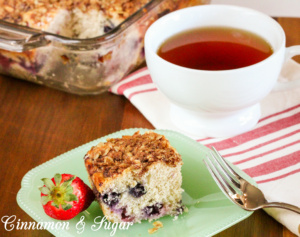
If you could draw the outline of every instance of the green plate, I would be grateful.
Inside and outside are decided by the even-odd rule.
[[[173,217],[167,216],[159,219],[163,223],[163,227],[150,236],[211,236],[237,223],[253,214],[234,205],[222,192],[215,183],[207,170],[203,161],[209,149],[193,140],[176,132],[165,130],[153,130],[156,132],[164,135],[182,156],[184,164],[182,168],[183,182],[182,186],[185,191],[183,194],[183,203],[188,207],[189,211],[180,216],[175,221]],[[81,146],[59,156],[29,171],[22,180],[21,187],[17,196],[17,201],[20,207],[37,222],[42,224],[49,223],[45,226],[48,231],[57,236],[129,236],[148,236],[148,229],[154,228],[152,224],[145,220],[140,224],[135,224],[126,230],[114,226],[115,230],[105,222],[102,225],[93,223],[96,217],[96,223],[101,220],[104,215],[95,201],[86,211],[69,221],[63,227],[63,222],[55,220],[49,217],[44,213],[40,200],[40,194],[38,187],[42,186],[41,178],[48,177],[52,177],[56,172],[65,173],[70,173],[78,176],[88,183],[87,173],[84,166],[83,158],[87,151],[94,145],[111,137],[120,137],[123,135],[131,135],[138,130],[142,133],[147,129],[128,129],[111,134]],[[84,230],[80,235],[78,232],[82,231],[82,224],[79,219],[84,217]],[[254,183],[249,177],[242,174],[249,182]],[[243,173],[235,167],[238,173]],[[68,229],[65,227],[68,223]]]

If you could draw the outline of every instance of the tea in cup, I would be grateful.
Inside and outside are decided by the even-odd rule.
[[[281,86],[278,80],[282,66],[286,60],[300,54],[300,46],[285,48],[285,34],[280,25],[270,17],[260,12],[247,8],[224,5],[206,5],[187,8],[170,13],[159,19],[150,26],[145,35],[145,46],[146,62],[151,76],[158,89],[171,101],[170,115],[173,122],[179,129],[191,135],[217,137],[233,136],[250,130],[256,125],[261,115],[259,102],[269,94],[277,83],[277,88]],[[282,87],[287,88],[287,81]]]

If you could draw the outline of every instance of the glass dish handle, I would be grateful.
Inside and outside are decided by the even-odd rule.
[[[17,52],[21,52],[25,51],[42,46],[43,46],[47,45],[50,41],[45,38],[45,36],[44,32],[37,30],[31,29],[27,27],[23,26],[19,26],[14,24],[2,21],[0,21],[0,49]]]

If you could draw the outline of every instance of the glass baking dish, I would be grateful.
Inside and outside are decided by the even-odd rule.
[[[120,24],[107,33],[98,37],[85,39],[73,39],[11,23],[0,21],[0,73],[65,91],[71,93],[83,95],[92,94],[98,94],[105,91],[120,80],[144,61],[144,45],[143,41],[146,30],[154,21],[163,15],[175,10],[186,7],[203,4],[207,4],[211,0],[152,0]]]

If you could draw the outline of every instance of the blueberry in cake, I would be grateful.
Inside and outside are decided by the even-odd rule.
[[[166,215],[176,216],[183,213],[184,207],[182,204],[182,195],[183,190],[181,187],[182,181],[181,168],[183,163],[180,155],[170,144],[168,140],[164,136],[151,131],[141,134],[138,131],[131,136],[124,136],[121,138],[110,138],[104,143],[100,143],[96,146],[92,147],[85,156],[85,164],[94,192],[106,218],[112,222],[141,222],[141,220],[154,220]]]

